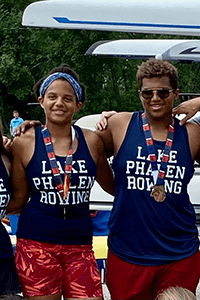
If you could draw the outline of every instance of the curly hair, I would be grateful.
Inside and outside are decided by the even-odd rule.
[[[61,65],[52,69],[47,75],[42,78],[35,84],[33,88],[34,94],[37,100],[40,95],[39,90],[41,85],[45,78],[46,78],[50,75],[54,73],[55,73],[59,72],[68,74],[72,76],[79,84],[82,90],[82,96],[81,103],[83,103],[85,102],[85,98],[86,90],[84,86],[79,81],[78,75],[76,74],[74,70],[69,67],[69,66],[65,64],[61,64]],[[60,78],[61,80],[65,80],[64,78]]]
[[[177,69],[170,63],[166,61],[153,58],[150,59],[144,62],[139,66],[137,71],[136,78],[139,90],[141,89],[142,83],[143,78],[151,78],[156,77],[160,78],[164,76],[170,77],[169,78],[169,80],[172,88],[175,90],[177,89]]]

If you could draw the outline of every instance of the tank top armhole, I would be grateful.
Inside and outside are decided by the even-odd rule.
[[[130,120],[126,131],[125,136],[119,149],[116,155],[113,160],[113,165],[116,157],[117,158],[121,153],[123,151],[124,145],[129,137],[130,134],[132,129],[133,124],[136,118],[138,118],[139,121],[139,118],[142,112],[138,111],[137,111],[133,113]],[[140,122],[138,123],[139,125],[140,127]]]
[[[96,165],[91,155],[86,141],[83,133],[82,128],[76,125],[73,125],[73,126],[76,131],[77,139],[78,143],[77,148],[74,154],[74,156],[79,155],[80,153],[80,151],[85,151],[86,154],[88,158],[90,158],[93,163],[96,169]]]
[[[37,148],[39,145],[39,140],[38,142],[39,137],[37,136],[40,136],[42,140],[41,129],[42,129],[42,125],[38,125],[40,126],[37,126],[33,129],[35,129],[35,133],[34,144],[33,154],[28,163],[26,167],[27,170],[27,168],[31,163],[35,155]]]

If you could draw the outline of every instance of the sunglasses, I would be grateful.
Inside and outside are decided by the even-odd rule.
[[[159,98],[164,99],[168,97],[169,97],[170,93],[174,90],[172,89],[161,89],[159,90],[147,90],[139,91],[144,99],[151,99],[153,96],[153,92],[156,91]]]

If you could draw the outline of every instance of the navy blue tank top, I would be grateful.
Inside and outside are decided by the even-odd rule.
[[[0,219],[2,219],[5,213],[6,207],[10,199],[10,182],[6,169],[2,160],[1,155],[0,156]],[[5,228],[1,221],[0,223],[0,258],[12,257],[13,255],[12,247],[8,233]]]
[[[119,150],[114,159],[113,168],[115,175],[115,197],[114,204],[109,223],[110,232],[108,241],[110,250],[124,261],[135,264],[154,266],[185,258],[197,251],[199,246],[197,230],[195,223],[195,213],[187,192],[187,186],[194,172],[193,163],[190,152],[187,133],[185,126],[179,126],[177,118],[175,119],[174,134],[174,138],[164,181],[166,193],[166,198],[164,202],[160,203],[156,202],[150,195],[151,188],[153,184],[153,178],[151,174],[151,165],[148,156],[148,152],[142,128],[141,112],[137,112],[132,115],[125,137]],[[161,157],[165,142],[154,141],[154,145],[158,163],[159,165],[161,161]]]
[[[66,204],[65,205],[56,188],[50,165],[47,156],[46,151],[41,132],[41,126],[35,128],[35,148],[34,153],[27,167],[27,175],[29,186],[30,196],[30,200],[23,209],[19,219],[17,234],[17,238],[31,239],[56,244],[90,244],[92,239],[93,229],[92,222],[89,211],[89,203],[90,191],[94,183],[96,167],[87,147],[82,131],[78,126],[74,126],[77,133],[78,145],[77,149],[73,156],[71,185],[68,192]],[[61,176],[64,177],[64,169],[65,157],[60,157],[56,157]],[[64,220],[63,214],[64,206],[66,207],[66,215]]]

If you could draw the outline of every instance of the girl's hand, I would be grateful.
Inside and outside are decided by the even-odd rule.
[[[3,145],[5,149],[9,152],[10,148],[11,147],[13,142],[12,139],[11,139],[6,136],[1,137],[3,138]]]
[[[116,111],[104,111],[101,113],[101,117],[99,122],[97,124],[96,122],[95,128],[96,130],[100,130],[101,131],[105,129],[106,129],[108,122],[107,120],[113,115],[117,113]]]

